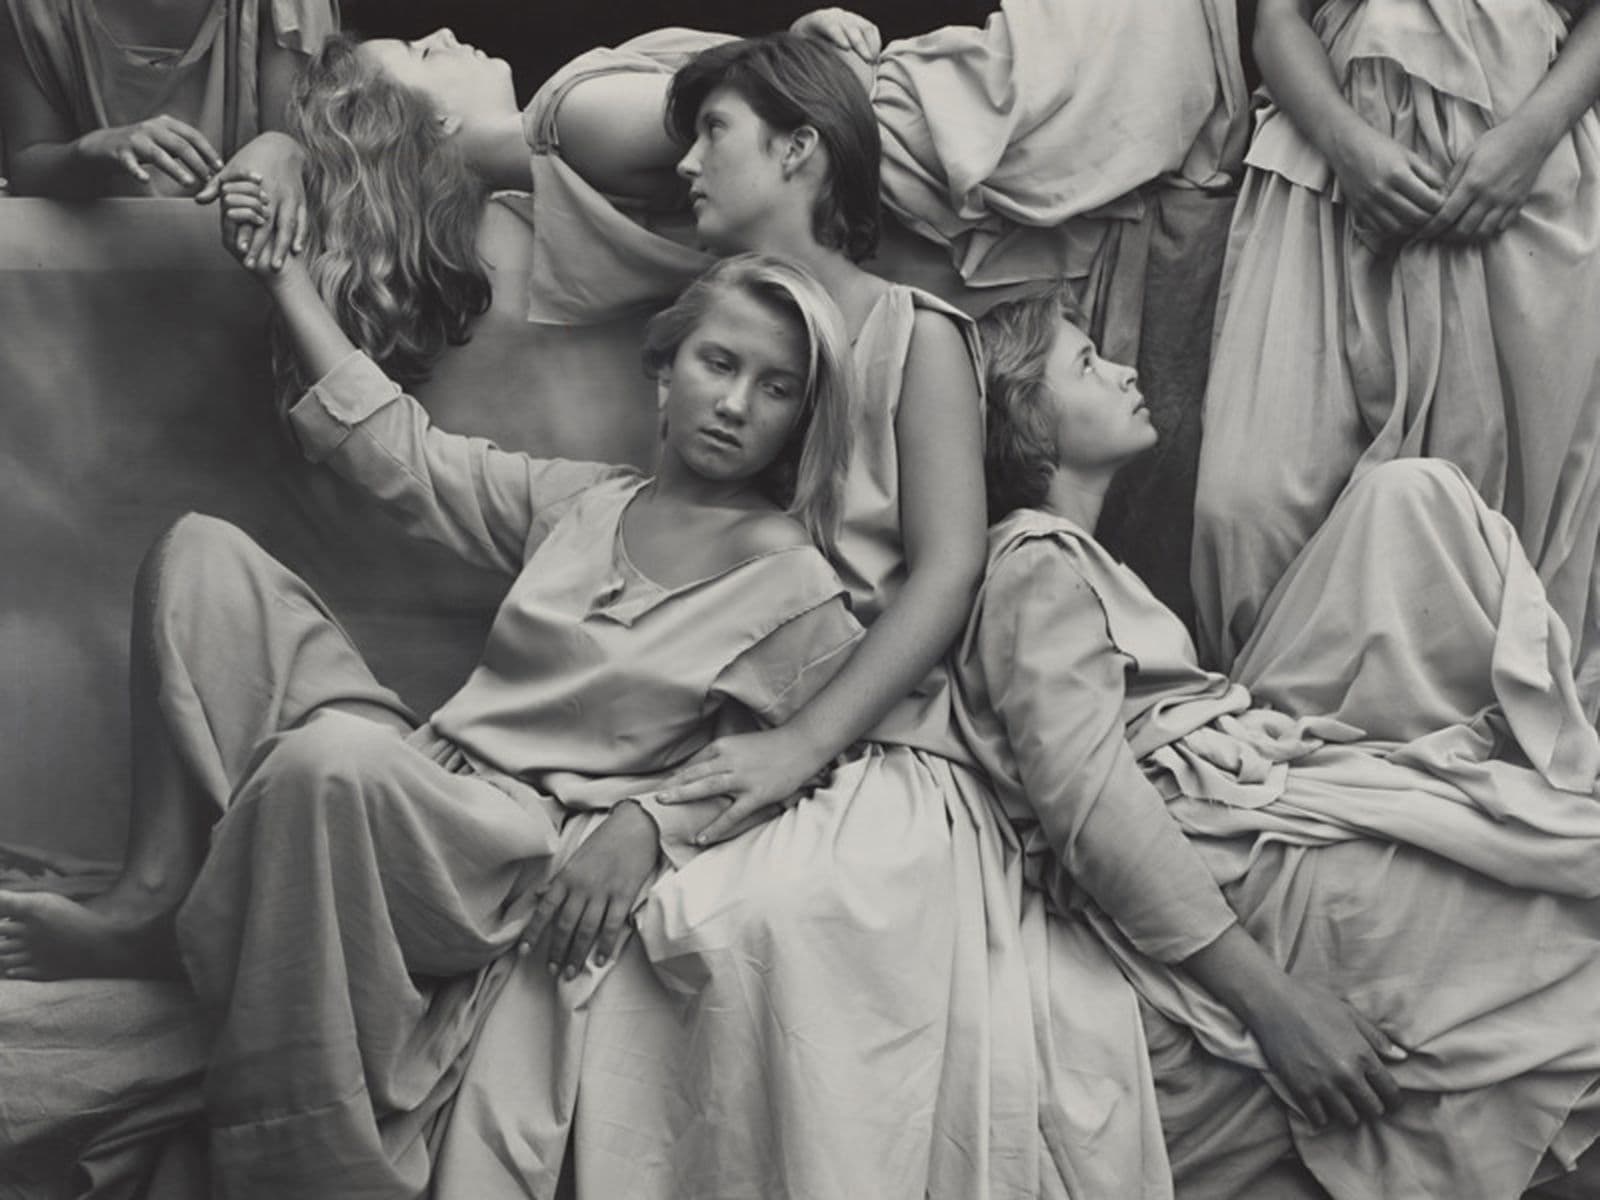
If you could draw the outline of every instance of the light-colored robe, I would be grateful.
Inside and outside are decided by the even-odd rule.
[[[1094,929],[1146,1006],[1158,1052],[1156,1078],[1180,1196],[1279,1196],[1259,1178],[1292,1149],[1333,1197],[1515,1197],[1556,1160],[1570,1160],[1600,1132],[1590,1095],[1600,1080],[1600,743],[1577,704],[1563,633],[1509,524],[1486,507],[1454,466],[1415,460],[1374,469],[1354,486],[1275,592],[1233,679],[1200,668],[1183,625],[1085,532],[1064,519],[1022,509],[992,530],[990,570],[959,659],[962,723],[1023,843],[1028,877],[1063,923]],[[1288,972],[1338,992],[1412,1052],[1391,1070],[1407,1096],[1394,1114],[1358,1127],[1317,1129],[1266,1095],[1261,1051],[1236,1017],[1196,986],[1177,965],[1236,918]],[[1177,1027],[1204,1050],[1170,1044]]]

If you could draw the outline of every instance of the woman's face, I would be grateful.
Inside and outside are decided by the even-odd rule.
[[[658,379],[664,425],[661,470],[682,467],[713,483],[755,479],[775,461],[787,443],[805,407],[807,352],[805,333],[796,318],[743,292],[725,291],[718,295]]]
[[[440,116],[463,123],[518,112],[510,68],[504,60],[492,58],[474,47],[459,41],[450,29],[440,29],[422,38],[411,41],[375,39],[362,43],[358,51],[386,77],[425,96]]]
[[[1068,320],[1062,321],[1046,366],[1046,383],[1053,401],[1056,420],[1057,462],[1062,466],[1091,470],[1115,468],[1155,444],[1158,436],[1138,387],[1135,369],[1102,359],[1088,336]]]
[[[787,187],[778,135],[737,92],[722,86],[709,93],[696,116],[696,139],[677,165],[678,174],[687,181],[700,242],[715,252],[726,254],[761,248],[761,236]]]

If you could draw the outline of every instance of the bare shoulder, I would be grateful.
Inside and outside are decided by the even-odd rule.
[[[742,513],[730,531],[725,544],[730,564],[778,551],[813,545],[805,528],[791,516],[775,509],[760,509]]]
[[[947,313],[927,308],[919,308],[914,315],[908,351],[907,371],[918,375],[923,383],[942,379],[945,387],[958,387],[964,382],[976,389],[976,372],[966,337],[956,318]]]

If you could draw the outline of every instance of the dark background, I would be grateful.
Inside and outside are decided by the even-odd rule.
[[[742,0],[635,0],[544,4],[534,0],[342,0],[341,9],[345,27],[365,35],[413,38],[445,24],[464,40],[508,61],[513,68],[522,102],[552,70],[583,51],[598,45],[613,45],[648,30],[674,25],[744,35],[763,33],[786,27],[794,18],[821,5],[815,0],[781,0],[772,3]],[[877,23],[887,41],[955,23],[980,24],[997,5],[985,0],[878,0],[849,6]]]
[[[343,0],[341,7],[345,27],[370,36],[418,37],[442,25],[449,25],[459,37],[509,61],[514,70],[520,101],[525,102],[540,82],[558,66],[591,47],[616,44],[647,30],[673,25],[745,35],[763,33],[786,27],[794,18],[821,5],[813,0],[634,0],[542,4],[537,0]],[[949,24],[981,24],[998,5],[996,0],[865,0],[847,6],[877,22],[886,40],[917,34]],[[1256,83],[1249,59],[1248,34],[1257,0],[1238,0],[1249,83]]]

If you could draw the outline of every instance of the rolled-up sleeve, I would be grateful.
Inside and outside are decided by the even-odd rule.
[[[977,642],[991,702],[1005,729],[1036,828],[1018,830],[1025,839],[1041,832],[1053,851],[1055,870],[1092,899],[1144,953],[1164,962],[1178,962],[1214,941],[1235,918],[1204,864],[1166,811],[1164,801],[1142,771],[1125,736],[1122,712],[1127,660],[1112,641],[1098,594],[1048,538],[1023,543],[997,562],[987,583]]]
[[[634,473],[629,467],[535,457],[501,450],[486,439],[449,433],[433,427],[427,413],[363,353],[355,351],[311,387],[289,412],[290,422],[308,459],[325,463],[380,502],[410,533],[441,543],[473,563],[514,575],[576,495],[604,480]]]

